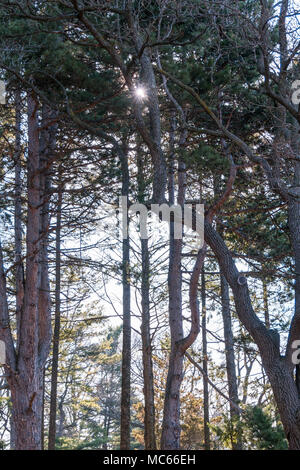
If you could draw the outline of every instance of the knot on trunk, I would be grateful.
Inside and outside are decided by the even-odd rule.
[[[29,401],[29,406],[28,404],[27,412],[28,414],[32,412],[33,410],[32,411],[33,402],[35,398],[36,394],[36,392],[34,392],[31,397]]]
[[[242,286],[246,285],[247,281],[246,277],[241,275],[239,277],[238,275],[237,283],[241,286]]]

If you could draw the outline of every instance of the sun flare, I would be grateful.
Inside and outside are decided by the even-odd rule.
[[[147,94],[145,88],[141,86],[137,86],[139,87],[136,87],[134,92],[136,97],[141,100],[145,99],[147,96]]]

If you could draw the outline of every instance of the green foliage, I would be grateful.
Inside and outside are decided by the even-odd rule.
[[[217,437],[217,442],[216,446],[227,449],[232,449],[234,444],[240,439],[241,435],[242,427],[241,422],[238,416],[235,416],[232,420],[226,415],[228,414],[223,414],[221,424],[211,424],[210,426],[212,431]]]
[[[245,433],[248,434],[250,443],[251,449],[266,450],[286,450],[288,447],[285,437],[282,425],[274,422],[274,421],[269,414],[258,406],[248,407],[243,420],[245,428]]]
[[[233,420],[224,415],[221,423],[217,425],[212,425],[211,428],[218,438],[219,442],[227,449],[231,449],[233,444],[240,437],[244,450],[286,450],[288,446],[281,423],[276,422],[270,415],[267,410],[264,410],[258,406],[249,406],[245,408],[241,418],[237,417]]]

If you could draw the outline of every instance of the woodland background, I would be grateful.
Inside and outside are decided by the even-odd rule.
[[[294,91],[300,76],[299,53],[300,5],[298,1],[248,0],[114,0],[0,1],[0,78],[6,83],[6,103],[0,105],[1,138],[0,167],[0,338],[6,344],[6,363],[0,370],[0,440],[2,449],[240,449],[300,449],[300,373],[292,358],[293,342],[300,339],[300,197],[299,94]],[[150,207],[151,203],[205,204],[205,243],[199,251],[195,237],[184,228],[182,241],[174,238],[174,223],[158,222],[146,241],[141,239],[138,216],[129,216],[129,238],[120,237],[120,218],[116,210],[121,195]]]

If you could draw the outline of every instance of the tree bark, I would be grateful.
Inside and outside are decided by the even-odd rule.
[[[60,312],[61,308],[61,301],[60,297],[61,285],[61,220],[62,198],[62,194],[61,181],[59,181],[58,196],[58,200],[56,212],[57,216],[56,221],[56,248],[55,271],[56,275],[55,286],[55,318],[54,322],[53,345],[52,360],[51,381],[50,404],[49,426],[48,443],[48,450],[55,450],[56,432],[57,402],[58,367],[59,357],[60,329],[61,316]]]
[[[182,314],[182,299],[181,286],[182,282],[181,263],[181,256],[182,240],[174,240],[173,235],[172,222],[170,228],[171,235],[170,240],[170,258],[168,284],[169,286],[169,319],[171,339],[171,348],[169,358],[169,362],[164,404],[161,443],[161,450],[180,449],[180,434],[181,430],[180,423],[180,389],[183,377],[183,355],[181,350],[178,346],[183,337]]]
[[[15,436],[15,441],[14,445],[16,450],[40,450],[42,446],[43,386],[43,373],[50,345],[51,329],[49,280],[48,275],[47,236],[49,223],[47,206],[48,202],[46,196],[48,185],[45,167],[45,155],[42,155],[39,141],[38,110],[38,102],[33,92],[28,92],[28,146],[27,169],[27,211],[26,254],[26,274],[23,281],[24,291],[21,296],[21,286],[17,291],[17,305],[19,309],[19,318],[17,322],[17,355],[15,350],[9,321],[6,284],[2,252],[0,247],[0,319],[1,323],[0,338],[5,341],[7,354],[7,362],[5,368],[9,387],[11,392],[12,410],[12,425]],[[16,172],[16,197],[15,212],[16,256],[20,261],[20,169],[17,165]],[[21,276],[17,281],[20,287]]]
[[[28,150],[27,173],[28,201],[26,247],[27,251],[26,262],[26,277],[24,299],[19,335],[18,373],[13,374],[7,379],[11,389],[12,413],[16,437],[16,450],[37,450],[41,448],[42,403],[43,367],[39,360],[39,321],[38,312],[39,290],[40,208],[40,185],[39,170],[40,166],[39,151],[39,137],[37,117],[37,102],[33,94],[28,94]]]
[[[232,290],[234,297],[237,315],[258,346],[261,355],[263,366],[267,374],[270,381],[283,425],[289,444],[289,449],[300,450],[300,402],[298,393],[293,374],[294,367],[291,363],[288,348],[285,356],[280,356],[279,338],[274,338],[274,336],[258,318],[253,309],[251,302],[246,279],[240,275],[233,261],[232,257],[223,240],[213,228],[209,221],[205,221],[205,239],[215,253],[221,268]]]
[[[150,315],[150,301],[149,297],[150,277],[150,265],[148,239],[141,239],[142,269],[141,297],[142,321],[141,329],[142,341],[143,372],[144,386],[144,433],[145,449],[150,450],[156,450],[155,422],[154,382],[153,377],[152,344],[151,345]],[[144,184],[143,163],[141,159],[141,149],[138,145],[137,152],[138,180],[138,199],[140,203],[144,203]]]
[[[201,296],[202,318],[202,345],[203,365],[203,369],[204,373],[203,376],[203,401],[204,423],[204,450],[210,450],[210,439],[209,416],[209,402],[208,375],[208,355],[207,346],[206,311],[206,286],[204,270],[204,265],[202,269],[201,280]]]
[[[149,258],[148,239],[141,239],[142,251],[142,293],[142,337],[143,359],[144,392],[145,406],[144,431],[145,445],[145,449],[150,450],[156,450],[155,424],[155,409],[154,396],[153,371],[152,350],[150,328],[150,313],[149,290],[149,278],[150,274],[149,265]]]
[[[16,266],[15,273],[16,295],[16,315],[17,331],[20,331],[20,325],[24,295],[24,269],[22,257],[22,181],[21,170],[22,172],[21,155],[21,112],[22,108],[21,103],[21,96],[20,91],[17,91],[15,99],[16,121],[15,126],[16,130],[15,145],[15,205],[14,218],[15,240],[15,260]],[[17,352],[20,346],[17,343]]]
[[[161,441],[161,450],[180,449],[180,389],[183,377],[183,354],[179,347],[180,342],[183,338],[182,309],[182,273],[181,269],[182,239],[174,239],[174,222],[170,220],[170,237],[169,260],[168,286],[169,294],[169,319],[171,342],[171,348],[169,358],[168,372],[165,393],[163,417]],[[169,204],[174,205],[174,144],[175,122],[173,119],[173,125],[171,135],[171,152],[169,182]],[[177,202],[183,207],[185,196],[185,166],[183,162],[178,162],[178,198]]]
[[[232,403],[239,404],[236,370],[235,362],[234,343],[230,306],[229,287],[225,277],[222,273],[220,277],[221,283],[221,291],[222,311],[223,325],[224,329],[225,351],[226,365],[228,388],[228,393],[230,401],[230,416],[233,429],[236,434],[236,439],[233,435],[232,444],[232,450],[242,450],[242,444],[239,431],[239,413]]]
[[[165,394],[161,441],[161,449],[165,450],[170,449],[180,449],[180,434],[181,430],[180,421],[180,389],[183,378],[183,361],[185,352],[193,343],[196,339],[198,335],[200,327],[198,297],[198,283],[200,274],[206,251],[205,244],[198,253],[191,277],[189,295],[191,315],[191,326],[188,335],[184,337],[183,327],[182,306],[182,271],[181,267],[182,251],[183,242],[182,237],[179,239],[174,238],[174,221],[170,221],[170,239],[169,262],[168,284],[169,296],[169,319],[171,342],[167,380]],[[184,161],[180,157],[178,160],[178,187],[177,204],[183,209],[185,200],[186,184],[186,169]],[[174,183],[173,166],[175,121],[172,121],[171,142],[171,154],[169,184],[169,204],[174,205]],[[187,135],[185,129],[180,133],[179,146],[183,147],[185,143]],[[181,228],[183,233],[183,225]]]
[[[130,417],[131,405],[131,319],[130,284],[130,243],[128,229],[127,225],[127,237],[123,238],[122,247],[122,275],[123,297],[123,328],[122,361],[122,371],[121,400],[121,425],[120,448],[122,450],[130,450],[130,441],[131,421]],[[122,174],[122,196],[129,196],[129,176],[127,151],[125,151],[121,160]],[[128,217],[125,218],[128,222]]]

